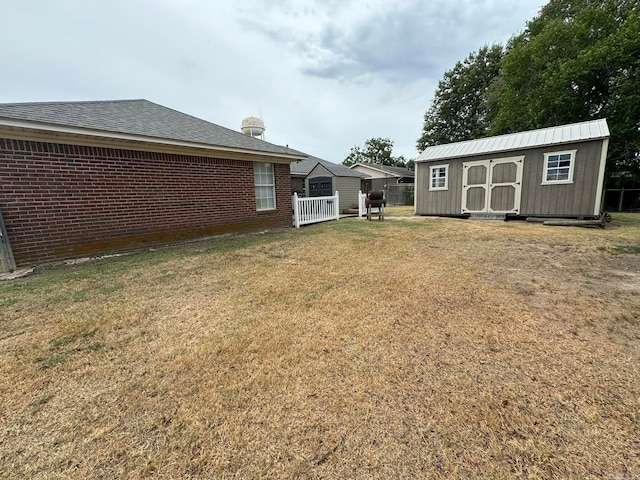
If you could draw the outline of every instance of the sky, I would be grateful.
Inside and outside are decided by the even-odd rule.
[[[340,164],[354,146],[362,146],[369,138],[384,137],[394,141],[394,155],[412,159],[418,155],[415,145],[439,80],[447,70],[484,45],[505,44],[512,35],[520,33],[548,0],[106,0],[0,0],[4,20],[0,33],[0,103],[132,99],[142,98],[238,131],[243,117],[260,116],[265,121],[265,141],[289,147]]]

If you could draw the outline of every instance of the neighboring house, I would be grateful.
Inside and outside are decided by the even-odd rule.
[[[592,217],[600,215],[605,166],[609,135],[607,123],[604,119],[430,147],[424,150],[415,162],[416,166],[415,210],[418,215],[511,216]]]
[[[398,184],[414,184],[414,171],[401,167],[395,167],[378,164],[362,163],[356,163],[350,166],[351,170],[366,174],[370,177],[362,180],[361,190],[366,193],[373,190],[385,190],[387,185]]]
[[[334,195],[338,190],[340,198],[339,210],[342,212],[358,206],[358,193],[361,188],[361,180],[367,178],[366,174],[352,170],[350,168],[311,156],[291,164],[292,188],[296,193],[311,197],[316,196],[325,196]],[[295,189],[293,183],[297,181]]]
[[[291,226],[291,194],[290,163],[306,156],[299,152],[263,141],[145,100],[36,103],[0,104],[0,208],[17,265],[27,265],[227,232]]]

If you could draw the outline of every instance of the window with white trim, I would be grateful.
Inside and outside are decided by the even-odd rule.
[[[576,150],[570,151],[546,153],[544,155],[545,160],[543,173],[542,184],[573,183],[573,178],[574,162]]]
[[[435,165],[430,167],[430,177],[429,190],[448,190],[448,165]]]
[[[256,204],[256,211],[273,210],[276,208],[276,203],[274,167],[272,163],[262,163],[256,162],[254,165],[254,180]]]

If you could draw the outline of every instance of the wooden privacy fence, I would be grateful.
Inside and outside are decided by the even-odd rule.
[[[387,185],[386,199],[388,205],[394,205],[398,206],[403,205],[414,205],[414,184],[401,184],[393,184]]]
[[[303,198],[299,198],[295,192],[292,199],[293,206],[294,226],[298,228],[303,225],[339,219],[339,193],[336,191],[334,196],[311,197]]]

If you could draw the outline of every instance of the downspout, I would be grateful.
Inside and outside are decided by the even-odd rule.
[[[8,273],[12,272],[16,270],[16,265],[14,256],[10,245],[8,236],[1,211],[0,212],[0,260],[2,264],[3,273]]]

